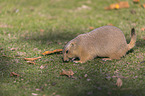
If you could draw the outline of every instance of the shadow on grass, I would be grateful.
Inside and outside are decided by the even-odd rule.
[[[10,76],[10,73],[12,72],[16,72],[14,71],[19,70],[20,65],[21,66],[18,62],[18,58],[14,58],[14,57],[7,55],[3,55],[5,56],[1,55],[0,60],[0,75],[1,79],[4,79],[6,76],[7,80]],[[7,77],[8,77],[8,78],[7,79]]]
[[[75,33],[78,31],[70,32],[72,31],[64,31],[66,32],[60,31],[45,31],[42,35],[41,32],[34,33],[34,34],[27,37],[21,38],[20,38],[23,42],[23,40],[26,41],[42,41],[42,44],[46,44],[48,40],[49,41],[56,42],[58,41],[61,42],[65,42],[70,40],[77,36],[78,33]],[[83,33],[81,32],[80,32],[79,33]]]
[[[2,78],[6,76],[7,73],[8,75],[10,68],[9,66],[11,65],[10,60],[12,58],[9,57],[4,56],[0,57],[0,74],[1,72],[0,77]]]

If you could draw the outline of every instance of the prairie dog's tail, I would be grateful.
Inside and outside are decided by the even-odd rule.
[[[135,30],[136,29],[132,28],[131,33],[131,40],[129,44],[128,45],[128,50],[132,49],[135,45],[136,41],[136,37]]]

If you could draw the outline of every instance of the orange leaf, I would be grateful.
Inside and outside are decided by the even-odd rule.
[[[11,72],[10,76],[15,76],[19,77],[20,75],[14,72]]]
[[[57,52],[62,52],[64,50],[62,49],[55,49],[57,50],[50,51],[46,51],[43,53],[41,54],[44,55],[51,54]]]
[[[119,77],[117,80],[116,86],[117,84],[117,87],[121,87],[123,82],[122,81]]]
[[[119,9],[119,5],[116,3],[114,4],[109,5],[111,6],[104,8],[107,10],[115,9]]]
[[[121,8],[129,8],[129,3],[126,1],[121,1],[123,2],[119,2],[120,9]]]
[[[143,30],[144,32],[145,28],[141,28],[142,32]]]
[[[69,71],[61,70],[63,71],[59,74],[62,75],[67,75],[69,77],[73,75],[74,74],[72,70],[70,68]]]
[[[42,57],[38,57],[36,58],[24,58],[24,60],[29,61],[33,61],[41,58]]]
[[[129,8],[129,3],[125,1],[123,1],[121,2],[112,4],[109,6],[104,8],[107,10],[116,9],[125,8]]]
[[[40,29],[40,32],[44,32],[44,29]]]
[[[145,8],[145,4],[143,4],[143,8]]]
[[[106,25],[112,26],[114,25],[110,23]]]
[[[95,28],[93,27],[89,27],[90,30],[93,30]]]

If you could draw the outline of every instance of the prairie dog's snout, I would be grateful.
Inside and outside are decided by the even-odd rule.
[[[81,60],[77,61],[73,61],[76,63],[81,62],[79,63],[83,63],[87,61],[88,60],[94,59],[96,56],[103,57],[110,57],[108,58],[104,58],[103,60],[119,59],[126,54],[126,52],[135,46],[136,38],[135,30],[134,27],[131,31],[131,40],[129,44],[127,44],[125,37],[123,33],[119,28],[112,26],[105,26],[98,28],[90,32],[85,34],[81,34],[67,43],[63,50],[63,60],[65,61],[69,61],[69,59],[74,60],[71,58],[75,58],[77,57]]]

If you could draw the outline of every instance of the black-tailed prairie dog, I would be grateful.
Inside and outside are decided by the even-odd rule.
[[[128,51],[135,46],[136,38],[135,30],[136,29],[132,28],[131,33],[131,40],[129,44],[127,44],[126,39],[123,33],[119,28],[112,26],[103,26],[98,28],[88,33],[84,34],[82,34],[78,35],[78,36],[67,43],[63,50],[63,60],[65,61],[69,61],[71,59],[77,58],[77,57],[81,60],[75,61],[72,62],[79,63],[77,62],[83,63],[89,60],[93,59],[98,56],[99,57],[109,57],[102,59],[106,61],[106,60],[119,59],[126,54],[127,50]]]

